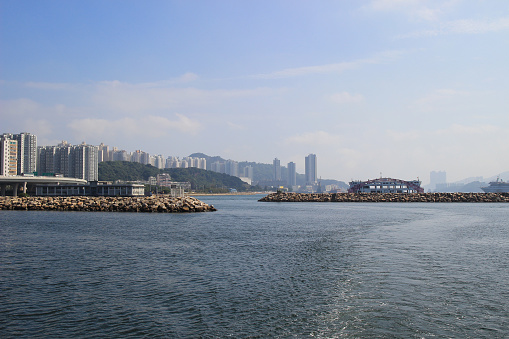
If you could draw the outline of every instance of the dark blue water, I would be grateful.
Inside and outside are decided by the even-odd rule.
[[[0,211],[0,337],[105,337],[232,338],[370,337],[425,338],[509,338],[509,204],[287,203],[259,203],[258,196],[236,197],[199,197],[203,201],[214,204],[218,211],[213,213],[181,214],[160,214]]]

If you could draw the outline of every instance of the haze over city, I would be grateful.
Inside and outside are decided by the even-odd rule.
[[[430,171],[445,170],[449,182],[475,176],[491,176],[509,170],[509,66],[509,1],[428,1],[410,0],[336,1],[18,1],[0,0],[0,107],[1,131],[10,133],[29,132],[37,135],[39,145],[55,145],[65,139],[70,143],[106,144],[131,151],[141,149],[152,154],[183,156],[196,152],[232,159],[271,163],[276,156],[283,165],[295,161],[298,173],[304,173],[304,157],[311,153],[318,155],[318,177],[342,180],[374,178],[380,175],[405,179],[419,178],[427,184]]]

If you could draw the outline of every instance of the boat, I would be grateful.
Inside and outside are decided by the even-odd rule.
[[[487,193],[509,193],[509,182],[505,182],[497,178],[497,180],[489,183],[489,186],[483,187],[481,187],[482,190]]]

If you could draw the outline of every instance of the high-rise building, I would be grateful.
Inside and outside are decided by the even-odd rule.
[[[244,175],[243,176],[250,179],[251,180],[253,180],[253,167],[249,165],[244,167],[243,172]]]
[[[83,144],[75,146],[65,143],[58,146],[51,146],[39,147],[38,171],[39,175],[50,174],[60,174],[66,177],[70,177],[84,179],[90,181],[98,181],[98,156],[99,150],[97,146]]]
[[[442,184],[446,184],[446,172],[444,171],[431,171],[430,174],[430,185],[431,189],[436,189],[438,184],[439,185]]]
[[[238,162],[233,160],[227,160],[225,164],[225,170],[226,174],[233,176],[237,176],[238,178]]]
[[[17,175],[18,151],[18,144],[17,140],[11,138],[10,135],[5,134],[0,137],[0,175],[9,176],[13,176]]]
[[[72,177],[77,178],[84,179],[88,181],[98,181],[98,147],[96,146],[82,144],[77,146],[72,147],[71,150],[69,160],[69,173],[68,177]]]
[[[280,160],[276,158],[273,161],[273,180],[276,181],[280,181],[281,179],[281,171]]]
[[[47,173],[58,173],[55,169],[55,158],[57,147],[55,146],[39,146],[38,149],[38,156],[37,171],[39,175],[43,175]]]
[[[288,166],[288,186],[291,187],[296,186],[296,164],[293,162],[289,162],[287,166]]]
[[[101,143],[99,146],[98,155],[98,160],[99,162],[110,161],[110,155],[109,146],[105,145],[103,144],[105,143]]]
[[[317,159],[315,154],[309,154],[305,159],[305,174],[306,184],[309,185],[313,185],[317,183]]]
[[[14,134],[12,139],[16,140],[18,144],[17,167],[17,172],[19,176],[24,173],[31,174],[36,172],[37,156],[37,137],[29,133],[22,133],[18,134]]]

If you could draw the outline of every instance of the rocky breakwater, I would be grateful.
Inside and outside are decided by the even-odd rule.
[[[42,210],[65,211],[83,211],[126,212],[143,212],[166,213],[205,212],[216,211],[214,206],[206,204],[196,198],[190,197],[175,197],[163,196],[141,197],[94,197],[72,196],[70,197],[0,197],[0,210]]]
[[[285,193],[279,192],[270,194],[259,200],[265,202],[468,202],[472,203],[505,202],[509,202],[509,193],[409,193],[411,194],[403,193]]]

